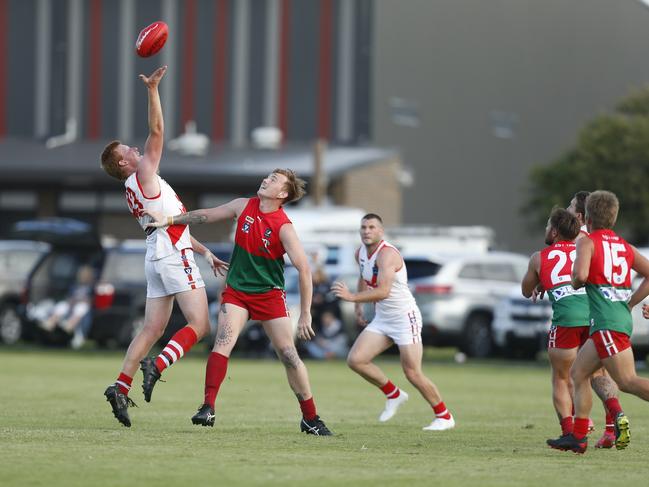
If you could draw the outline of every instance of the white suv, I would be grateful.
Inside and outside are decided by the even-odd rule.
[[[520,282],[527,269],[529,258],[523,255],[504,252],[489,252],[472,255],[428,257],[404,256],[409,278],[409,283],[422,314],[423,326],[422,333],[425,344],[457,346],[470,357],[485,357],[493,354],[495,348],[493,340],[492,323],[495,305],[509,294],[513,284]]]
[[[533,303],[531,299],[527,299],[522,296],[520,284],[512,287],[508,296],[499,302],[495,309],[493,327],[493,336],[496,345],[503,348],[507,355],[516,357],[533,358],[538,351],[546,347],[548,333],[552,316],[552,307],[547,295],[541,300]],[[631,341],[636,359],[645,359],[649,352],[649,321],[642,316],[642,304],[649,303],[649,297],[632,309],[633,329]],[[634,272],[632,276],[632,288],[636,290],[642,280]],[[638,248],[639,252],[649,258],[649,248]]]

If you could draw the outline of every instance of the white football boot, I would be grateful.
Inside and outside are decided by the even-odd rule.
[[[393,399],[387,399],[385,407],[382,413],[380,414],[379,419],[380,422],[385,422],[392,418],[396,413],[399,407],[407,401],[409,397],[407,393],[401,390],[399,396]]]
[[[455,427],[455,421],[452,415],[449,419],[435,418],[432,423],[428,426],[421,428],[425,431],[441,431],[451,429]]]

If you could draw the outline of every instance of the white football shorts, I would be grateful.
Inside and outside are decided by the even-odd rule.
[[[386,336],[393,340],[396,345],[407,345],[421,343],[421,335],[422,319],[420,311],[417,307],[398,313],[392,313],[388,316],[376,315],[372,321],[366,326],[365,330]]]
[[[198,267],[195,262],[192,249],[183,249],[182,251],[173,253],[167,256],[157,260],[145,260],[145,273],[147,281],[147,298],[154,298],[178,294],[178,293],[190,290],[204,287],[205,285]]]

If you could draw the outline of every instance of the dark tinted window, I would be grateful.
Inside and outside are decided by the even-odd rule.
[[[409,279],[414,279],[433,276],[437,274],[441,266],[440,264],[423,259],[404,259]]]
[[[470,279],[483,279],[481,269],[479,264],[466,264],[459,273],[459,278]]]

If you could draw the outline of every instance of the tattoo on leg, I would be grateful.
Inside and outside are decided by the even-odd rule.
[[[222,325],[219,325],[216,340],[217,345],[226,345],[230,343],[233,337],[233,331],[231,325],[227,321],[223,321]]]
[[[295,393],[296,397],[300,402],[305,400],[303,395],[299,393]]]
[[[279,357],[285,367],[295,369],[301,364],[301,360],[299,356],[295,347],[287,347],[279,350]]]
[[[617,396],[619,392],[617,385],[612,379],[606,376],[599,376],[592,378],[591,383],[592,388],[598,396],[602,401],[606,401],[606,400]]]
[[[220,310],[223,314],[227,314],[226,304],[224,303],[222,304],[221,305]]]

